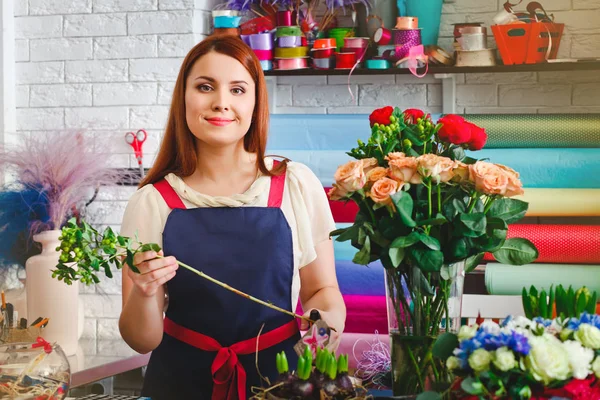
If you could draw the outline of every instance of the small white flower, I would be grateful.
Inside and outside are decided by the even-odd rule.
[[[586,347],[593,349],[600,349],[600,330],[594,326],[586,323],[582,323],[579,328],[575,333],[575,339],[582,343]]]
[[[467,340],[475,336],[476,333],[479,327],[476,323],[475,325],[471,326],[464,325],[460,327],[459,331],[458,336],[459,341]]]
[[[460,361],[457,357],[453,356],[451,356],[447,359],[446,364],[446,366],[450,371],[460,369]]]
[[[515,367],[516,367],[517,363],[513,352],[505,346],[495,350],[493,358],[493,363],[499,370],[503,371],[507,371]]]
[[[593,350],[582,346],[580,342],[576,341],[567,341],[563,343],[563,345],[567,352],[569,359],[569,363],[574,377],[578,379],[584,379],[591,373],[590,369],[594,354]]]
[[[492,358],[490,353],[484,349],[480,348],[472,353],[469,357],[468,362],[471,368],[476,372],[480,372],[484,371],[488,369]]]
[[[485,320],[487,321],[482,322],[481,327],[482,329],[491,334],[496,335],[500,334],[501,330],[500,326],[497,323],[490,320]]]

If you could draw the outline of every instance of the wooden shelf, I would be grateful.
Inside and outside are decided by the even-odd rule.
[[[429,66],[428,74],[492,73],[527,72],[571,71],[594,70],[600,70],[600,60],[552,63],[527,64],[517,65],[500,65],[488,67],[466,67],[444,66]],[[302,70],[276,70],[264,71],[265,76],[318,76],[341,75],[348,75],[351,70],[326,70],[304,69]],[[386,75],[409,74],[410,70],[403,68],[392,68],[384,70],[357,68],[351,73],[354,75]],[[423,73],[426,69],[419,69],[418,72]]]

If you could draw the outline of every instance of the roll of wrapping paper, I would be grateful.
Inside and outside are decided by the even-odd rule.
[[[489,136],[485,148],[522,148],[526,147],[539,148],[562,147],[566,148],[581,147],[600,147],[600,114],[478,114],[462,115],[469,121],[484,128]]]
[[[293,48],[275,48],[275,58],[297,58],[306,57],[308,54],[308,47],[295,47]]]
[[[526,216],[563,216],[567,217],[596,216],[600,216],[600,189],[526,189],[524,195],[514,197],[517,199],[525,201],[529,203],[529,205]]]
[[[555,225],[513,224],[508,227],[507,238],[524,238],[530,240],[536,246],[539,251],[539,256],[535,263],[590,264],[600,264],[600,226],[594,225]],[[483,260],[493,261],[494,259],[492,255],[488,253]]]
[[[533,285],[539,290],[543,288],[547,290],[553,285],[562,284],[564,288],[572,285],[574,289],[585,286],[592,291],[596,291],[600,293],[600,265],[556,264],[528,264],[520,266],[516,266],[498,263],[488,263],[485,268],[485,285],[489,294],[496,295],[520,295],[524,286],[528,288]]]

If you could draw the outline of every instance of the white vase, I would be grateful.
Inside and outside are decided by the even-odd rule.
[[[42,253],[28,259],[26,263],[26,274],[27,310],[28,320],[32,321],[39,317],[48,318],[49,322],[42,334],[45,340],[58,343],[62,348],[67,356],[76,354],[79,334],[79,310],[78,299],[79,289],[78,282],[73,282],[70,286],[52,276],[52,270],[56,269],[60,253],[55,250],[60,244],[58,239],[61,234],[61,230],[51,230],[34,235],[34,240],[42,244]]]

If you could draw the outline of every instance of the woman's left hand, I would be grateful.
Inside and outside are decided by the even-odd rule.
[[[344,319],[334,313],[329,312],[316,309],[310,309],[309,311],[305,312],[303,316],[310,319],[310,314],[314,311],[318,311],[320,315],[322,320],[327,323],[328,326],[335,329],[330,331],[330,335],[329,342],[326,348],[331,351],[336,351],[341,341],[341,337],[345,326],[345,322]],[[300,329],[304,331],[308,330],[309,326],[309,322],[302,318]]]

